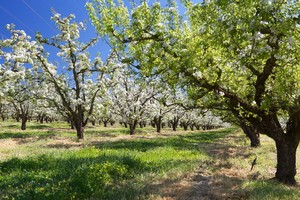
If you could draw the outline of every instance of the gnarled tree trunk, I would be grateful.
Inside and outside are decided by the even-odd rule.
[[[135,120],[134,121],[129,123],[130,133],[130,135],[134,135],[136,130],[136,125],[137,127],[138,122],[139,121]]]
[[[84,139],[84,133],[83,135],[84,131],[84,127],[82,123],[75,123],[76,130],[77,134],[77,139]]]
[[[240,122],[240,125],[242,129],[245,134],[250,140],[250,146],[252,147],[256,147],[260,146],[260,139],[259,137],[260,135],[258,131],[253,125],[245,123],[246,122]]]
[[[21,130],[26,130],[27,117],[25,116],[26,117],[22,117],[21,126]]]
[[[296,172],[296,153],[299,141],[298,142],[287,137],[282,140],[278,141],[274,141],[276,142],[277,156],[277,168],[275,176],[275,178],[281,182],[288,184],[294,185],[296,182],[295,178]]]
[[[162,124],[162,116],[157,116],[159,117],[155,117],[154,121],[155,119],[156,129],[156,130],[159,134],[161,132]]]

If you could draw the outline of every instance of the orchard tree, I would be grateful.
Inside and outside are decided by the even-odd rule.
[[[1,101],[0,99],[0,116],[2,120],[2,121],[6,121],[4,120],[10,118],[8,117],[9,111],[9,106],[7,102],[3,100]],[[0,98],[1,100],[1,96]]]
[[[0,56],[3,60],[0,70],[1,86],[0,93],[0,97],[10,104],[14,110],[16,120],[19,121],[21,118],[21,129],[24,130],[26,129],[26,124],[30,116],[32,115],[35,102],[33,95],[33,91],[38,87],[35,75],[36,73],[36,69],[29,69],[24,63],[28,62],[32,62],[30,54],[24,49],[21,47],[26,46],[30,51],[31,46],[35,43],[28,40],[32,39],[22,30],[14,30],[14,25],[7,25],[6,28],[11,31],[12,34],[10,38],[0,41]],[[8,51],[10,52],[5,52],[4,49]]]
[[[109,37],[112,45],[127,53],[129,58],[134,58],[143,69],[143,73],[158,72],[166,75],[170,81],[175,81],[179,84],[187,84],[194,88],[203,90],[208,99],[214,96],[221,98],[247,122],[259,132],[267,135],[275,141],[277,152],[277,164],[275,178],[281,182],[289,184],[295,184],[296,166],[296,152],[300,139],[300,49],[300,2],[292,0],[282,1],[273,0],[267,1],[263,0],[243,1],[214,0],[196,4],[184,0],[187,10],[184,23],[173,1],[169,7],[163,7],[157,2],[151,6],[144,2],[130,11],[121,3],[116,4],[111,0],[95,0],[93,4],[88,4],[91,18],[99,33]],[[283,115],[288,116],[286,125],[282,126],[279,120]]]
[[[111,89],[110,93],[112,98],[113,106],[113,110],[112,112],[122,118],[122,122],[129,125],[130,133],[131,135],[135,134],[136,128],[139,122],[144,119],[145,114],[149,112],[150,105],[150,101],[157,93],[155,80],[148,80],[144,78],[136,76],[126,65],[121,65],[114,73],[113,79],[116,84]]]
[[[17,80],[17,81],[10,84],[10,88],[7,92],[6,94],[7,100],[14,109],[15,111],[16,118],[21,119],[21,130],[26,130],[26,124],[29,119],[33,114],[36,103],[36,101],[33,97],[32,92],[36,87],[30,83],[29,79],[27,79],[23,81]]]
[[[97,43],[98,36],[85,43],[80,41],[80,32],[85,29],[85,25],[74,21],[75,16],[73,15],[63,18],[58,13],[54,13],[52,19],[60,33],[49,39],[44,37],[39,33],[36,34],[36,41],[31,41],[29,37],[18,38],[19,42],[14,39],[5,40],[1,43],[11,47],[10,51],[6,52],[5,55],[16,55],[12,60],[17,64],[27,63],[32,65],[34,69],[39,67],[39,73],[43,74],[46,82],[55,89],[57,95],[51,96],[47,95],[43,96],[53,103],[62,114],[67,115],[76,129],[78,139],[83,139],[84,128],[88,121],[89,117],[93,112],[95,99],[100,93],[104,91],[106,68],[99,57],[91,58],[89,51],[90,47]],[[57,49],[58,62],[50,60],[47,46]],[[19,32],[25,32],[16,30],[12,27],[7,27],[13,36]],[[65,65],[65,71],[59,73],[62,69],[57,66],[57,62]]]
[[[174,98],[175,89],[173,89],[165,84],[163,80],[157,78],[157,82],[161,84],[158,85],[158,93],[154,96],[153,97],[152,101],[150,101],[151,105],[151,109],[149,115],[151,116],[156,128],[156,130],[159,134],[161,132],[162,124],[166,115],[172,111],[179,103],[180,102],[176,102],[176,98]]]

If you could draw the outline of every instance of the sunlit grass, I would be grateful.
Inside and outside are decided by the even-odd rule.
[[[211,193],[233,192],[243,199],[299,199],[300,191],[298,187],[285,186],[273,180],[276,168],[276,149],[273,141],[265,136],[261,137],[262,146],[258,148],[250,148],[248,139],[240,132],[236,132],[237,128],[208,131],[180,131],[174,132],[167,128],[158,135],[152,127],[138,129],[136,136],[129,135],[128,130],[116,125],[105,128],[101,125],[92,126],[88,125],[85,131],[85,139],[78,141],[76,137],[76,132],[70,129],[68,124],[60,122],[40,124],[32,122],[28,123],[28,130],[20,131],[19,123],[11,122],[0,122],[0,199],[155,199],[164,198],[160,192],[162,186],[169,187],[170,182],[179,182],[197,169],[207,176],[211,176]],[[251,171],[251,163],[257,156],[257,163]],[[227,189],[218,191],[219,185]],[[300,180],[298,174],[295,179]],[[300,164],[296,164],[299,170]]]
[[[130,138],[126,129],[118,127],[103,128],[99,126],[86,128],[86,141],[76,141],[76,134],[65,125],[60,123],[40,125],[29,122],[27,131],[20,131],[15,122],[1,123],[0,138],[4,141],[14,141],[14,148],[8,147],[0,152],[3,157],[0,166],[0,199],[7,199],[132,199],[145,199],[153,189],[153,183],[162,181],[166,179],[173,180],[178,180],[187,173],[191,172],[201,163],[208,163],[212,162],[211,158],[196,145],[200,142],[208,143],[229,134],[231,130],[218,131],[214,134],[197,132],[167,137],[159,137],[150,139],[143,136],[155,133],[154,128],[138,129],[139,138]],[[114,138],[121,135],[121,139],[114,141],[106,138]]]

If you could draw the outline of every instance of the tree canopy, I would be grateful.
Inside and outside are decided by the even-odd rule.
[[[296,1],[265,0],[237,1],[217,0],[194,4],[188,1],[184,1],[186,8],[186,15],[180,15],[175,1],[169,1],[168,6],[163,6],[158,2],[151,4],[144,2],[132,8],[127,7],[122,1],[104,0],[94,0],[88,7],[91,19],[101,35],[109,37],[111,44],[120,52],[120,56],[124,62],[134,65],[144,74],[158,73],[165,77],[169,82],[179,84],[193,94],[198,94],[198,101],[205,104],[215,101],[223,102],[230,110],[263,133],[275,140],[277,151],[277,167],[276,178],[283,182],[295,184],[295,155],[300,139],[300,53],[300,2]]]

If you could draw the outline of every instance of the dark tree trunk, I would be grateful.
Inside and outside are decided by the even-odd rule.
[[[95,126],[96,122],[97,121],[93,120],[91,122],[92,126]]]
[[[191,123],[190,128],[193,132],[194,130],[194,125],[192,124]]]
[[[186,131],[188,130],[188,124],[184,124],[182,125],[184,129],[184,131]]]
[[[115,120],[110,120],[110,124],[112,127],[115,123]]]
[[[139,123],[140,128],[143,128],[144,126],[143,122],[141,120]]]
[[[136,121],[135,119],[133,123],[132,121],[129,125],[130,131],[130,135],[134,135],[136,130],[136,126],[138,123],[137,119]]]
[[[240,121],[240,125],[242,129],[246,136],[250,139],[250,144],[251,142],[250,146],[252,147],[256,147],[260,146],[260,139],[259,137],[260,135],[258,131],[254,126],[243,121]]]
[[[275,176],[276,179],[286,184],[290,184],[292,185],[296,184],[295,176],[296,174],[296,151],[298,146],[298,142],[290,138],[286,138],[282,140],[276,141],[277,157],[277,170]]]
[[[161,132],[162,124],[162,116],[157,117],[155,118],[156,126],[156,130],[159,134]]]
[[[40,116],[40,123],[42,124],[44,121],[44,116]]]
[[[26,130],[27,117],[22,117],[21,126],[21,130]]]
[[[3,114],[1,117],[3,122],[4,120],[5,122],[5,116]]]
[[[127,128],[128,128],[128,127],[127,123],[124,123],[124,127]]]
[[[174,117],[171,123],[172,123],[172,127],[173,131],[176,131],[177,129],[178,124],[179,120],[179,119],[180,118]]]
[[[16,121],[19,122],[20,122],[20,118],[18,114],[16,117]]]
[[[107,121],[103,121],[104,125],[104,127],[107,127],[108,122]]]
[[[155,120],[151,120],[150,124],[154,129],[156,127],[156,123]]]
[[[83,135],[84,131],[84,127],[82,126],[83,125],[79,123],[77,127],[76,125],[77,139],[84,139],[84,133]]]
[[[73,121],[71,119],[70,122],[71,129],[75,129],[75,126]]]

